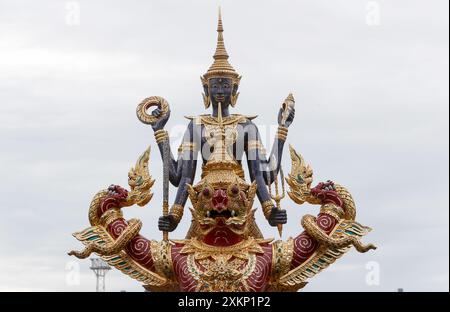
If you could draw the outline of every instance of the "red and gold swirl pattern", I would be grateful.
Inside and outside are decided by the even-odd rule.
[[[307,260],[314,252],[317,248],[318,244],[311,236],[304,231],[294,239],[293,259],[292,260],[291,268],[297,267]],[[327,214],[319,214],[316,221],[317,224],[322,230],[328,234],[333,230],[337,223],[337,220],[333,217]]]
[[[140,235],[137,235],[130,241],[126,247],[127,254],[134,260],[144,267],[150,270],[154,271],[154,262],[151,255],[150,241]],[[118,218],[109,224],[108,231],[111,236],[116,239],[125,229],[128,225],[124,218]]]

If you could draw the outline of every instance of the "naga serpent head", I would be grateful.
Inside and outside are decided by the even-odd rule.
[[[107,196],[114,199],[119,202],[125,201],[127,199],[128,195],[128,191],[120,186],[118,185],[110,185],[108,188],[107,192]]]
[[[316,187],[312,188],[310,192],[312,196],[316,197],[317,198],[324,204],[332,203],[340,207],[344,206],[343,205],[343,201],[339,196],[337,192],[333,181],[328,180],[327,182],[320,182]]]

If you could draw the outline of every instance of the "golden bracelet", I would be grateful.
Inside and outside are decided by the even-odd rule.
[[[255,150],[259,150],[259,152],[263,155],[267,154],[266,153],[265,149],[261,142],[257,140],[252,140],[247,143],[247,150],[250,151]]]
[[[291,264],[293,256],[294,241],[291,237],[286,241],[275,241],[272,245],[272,274],[279,277],[287,273],[290,269]]]
[[[184,142],[186,143],[182,143],[178,149],[178,153],[182,153],[186,151],[195,151],[196,148],[196,144],[191,142]]]
[[[154,133],[157,144],[161,143],[167,140],[168,140],[169,137],[167,131],[163,130],[158,130]]]
[[[279,140],[286,141],[288,132],[288,128],[287,127],[279,126],[277,131],[277,135],[276,136]]]
[[[262,209],[265,217],[268,219],[271,213],[271,210],[275,207],[274,203],[270,200],[269,200],[262,202]]]
[[[183,206],[178,204],[174,204],[171,208],[170,211],[170,215],[172,215],[178,224],[180,222],[183,216],[184,208]]]
[[[123,218],[123,214],[121,210],[118,208],[113,208],[115,209],[110,209],[105,212],[100,218],[99,223],[100,224],[106,228],[114,221],[118,219]]]
[[[248,150],[259,149],[263,146],[262,145],[258,140],[250,140],[249,142],[248,140],[247,146]]]
[[[322,206],[320,210],[320,213],[327,214],[333,217],[338,221],[344,217],[344,210],[340,207],[334,204],[330,203]]]
[[[169,279],[173,279],[173,266],[171,254],[171,246],[170,242],[166,241],[159,242],[152,239],[150,243],[151,245],[151,255],[153,259],[155,268],[157,274],[161,275]]]

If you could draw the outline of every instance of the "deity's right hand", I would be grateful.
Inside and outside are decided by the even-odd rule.
[[[276,226],[280,224],[286,224],[287,222],[287,215],[286,210],[277,208],[277,207],[272,208],[272,209],[268,218],[268,221],[271,226]]]
[[[162,231],[171,232],[175,230],[178,224],[173,215],[168,214],[170,215],[165,216],[161,216],[158,221],[158,227],[160,231]]]
[[[170,116],[171,111],[169,109],[167,114],[165,115],[162,114],[162,109],[158,107],[154,110],[153,110],[151,114],[156,118],[158,118],[158,119],[155,123],[151,125],[154,131],[165,129],[164,128]]]

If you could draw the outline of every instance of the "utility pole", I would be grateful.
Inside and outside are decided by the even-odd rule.
[[[111,268],[106,262],[99,258],[91,258],[91,265],[90,269],[95,273],[96,277],[96,292],[105,292],[105,276],[108,271],[112,269]]]

